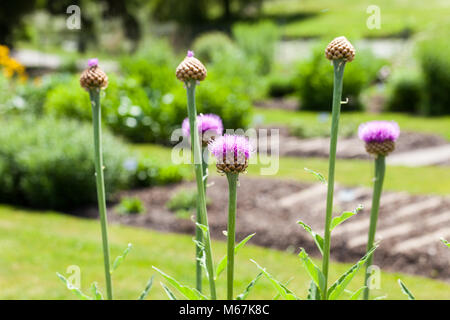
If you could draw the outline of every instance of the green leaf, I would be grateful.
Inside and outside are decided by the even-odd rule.
[[[227,255],[225,255],[220,261],[217,266],[216,268],[216,272],[215,279],[216,280],[221,273],[225,270],[227,263]],[[254,233],[248,236],[235,246],[234,251],[234,255],[236,255],[240,248],[244,246],[255,234],[256,233]]]
[[[310,169],[306,168],[304,168],[304,170],[316,176],[319,181],[326,184],[327,182],[325,178],[322,174]]]
[[[203,232],[203,236],[205,237],[209,236],[208,235],[209,230],[207,226],[199,223],[197,222],[196,221],[196,226],[200,228]]]
[[[98,286],[96,282],[93,282],[91,286],[91,291],[93,295],[95,301],[96,300],[103,300],[103,296],[102,295],[98,288]]]
[[[263,268],[255,261],[253,260],[249,260],[251,261],[255,264],[260,271],[266,276],[276,289],[281,296],[285,299],[290,300],[299,300],[299,299],[295,294],[279,281],[277,280]]]
[[[92,298],[86,295],[79,289],[73,286],[64,276],[59,273],[56,273],[59,278],[64,283],[68,290],[75,294],[79,299],[84,300],[92,300]]]
[[[152,287],[153,283],[154,276],[152,276],[147,283],[146,286],[138,298],[138,300],[144,300],[148,295]]]
[[[408,300],[416,300],[414,296],[411,292],[406,286],[400,279],[398,279],[398,283],[400,286],[402,291],[408,298]]]
[[[243,293],[239,294],[236,298],[236,300],[245,300],[253,287],[255,286],[256,282],[260,279],[263,274],[261,271],[252,281],[248,284]]]
[[[328,300],[336,300],[342,293],[347,286],[351,281],[357,272],[360,268],[367,260],[373,253],[376,250],[377,246],[375,246],[370,250],[368,251],[364,257],[363,257],[354,265],[346,272],[331,286],[328,291]]]
[[[300,254],[299,252],[299,257],[303,264],[306,270],[310,277],[318,288],[321,294],[322,292],[323,294],[325,287],[325,278],[323,274],[319,268],[315,265],[309,257],[308,255],[302,247]]]
[[[332,220],[330,227],[330,231],[331,231],[337,226],[351,217],[357,214],[363,207],[364,206],[360,205],[352,211],[347,211],[342,213],[341,215],[334,218]]]
[[[161,285],[168,296],[170,300],[178,300],[173,292],[165,285],[163,284],[165,283],[160,282]]]
[[[356,291],[357,292],[352,293],[351,298],[350,296],[349,300],[358,300],[361,294],[361,293],[368,287],[364,286],[362,287]]]
[[[153,266],[152,268],[162,275],[166,280],[184,296],[188,299],[191,300],[207,300],[207,297],[202,294],[197,290],[193,288],[188,287],[181,284],[176,280],[172,277],[164,273],[164,272]]]
[[[293,277],[292,277],[286,281],[283,285],[284,287],[288,287],[286,286],[295,278]],[[272,300],[279,300],[277,299],[281,296],[280,295],[278,292],[273,298]]]
[[[441,242],[449,248],[450,248],[450,244],[446,239],[442,238],[440,238]]]
[[[115,260],[111,269],[110,273],[112,274],[120,265],[124,260],[130,251],[132,247],[132,245],[130,242],[127,247],[122,254],[123,255],[118,256]]]
[[[311,280],[310,282],[310,286],[308,289],[308,294],[307,299],[310,300],[320,300],[321,298],[320,292],[314,281]]]
[[[303,227],[313,238],[321,254],[323,255],[323,244],[324,240],[323,239],[320,235],[313,231],[311,227],[303,222],[303,221],[300,220],[296,222]]]

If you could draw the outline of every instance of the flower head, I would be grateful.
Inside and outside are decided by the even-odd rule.
[[[367,152],[372,154],[385,156],[392,152],[395,148],[395,142],[398,138],[400,134],[400,129],[397,123],[393,121],[369,121],[371,122],[364,123],[359,126],[358,133],[359,138],[366,143],[366,148]]]
[[[221,136],[223,132],[223,126],[222,121],[220,117],[214,114],[201,114],[197,116],[197,125],[199,133],[204,144],[207,144],[210,140],[214,140],[217,136]],[[189,118],[185,118],[182,124],[183,135],[189,138],[190,134],[190,127]]]
[[[201,81],[205,79],[207,74],[207,71],[205,67],[199,60],[194,57],[194,52],[189,50],[185,58],[178,66],[176,70],[176,76],[180,81],[185,82],[190,80],[194,80]]]
[[[245,136],[225,134],[210,142],[209,147],[210,152],[212,153],[217,160],[216,167],[220,173],[239,173],[244,172],[248,166],[248,160],[251,156],[252,150],[249,140]]]
[[[347,62],[351,62],[355,56],[355,50],[351,43],[343,36],[338,37],[331,41],[325,50],[325,55],[327,59],[332,60],[337,60],[342,59]]]
[[[106,74],[98,67],[98,58],[93,58],[88,61],[88,68],[84,70],[80,77],[80,86],[87,90],[98,89],[105,89],[108,84],[108,78]]]

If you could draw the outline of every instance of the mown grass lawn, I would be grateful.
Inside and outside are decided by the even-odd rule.
[[[56,276],[56,271],[69,276],[66,271],[69,266],[78,265],[81,271],[81,287],[88,294],[90,282],[95,281],[104,289],[100,227],[98,221],[78,218],[52,212],[30,211],[0,205],[0,299],[71,299],[75,298]],[[152,264],[186,284],[194,284],[193,243],[190,236],[155,232],[142,229],[118,225],[113,225],[110,229],[110,237],[112,257],[119,255],[130,241],[134,247],[121,266],[113,274],[115,297],[119,299],[136,299],[150,277],[155,274],[154,286],[149,295],[149,299],[166,299],[159,282],[164,280],[152,269]],[[236,280],[236,292],[240,293],[248,282],[252,280],[259,271],[248,259],[254,259],[280,280],[286,281],[293,277],[289,287],[304,298],[307,287],[308,279],[296,255],[249,245],[240,251],[237,257]],[[401,278],[419,299],[450,299],[450,284],[420,277],[383,272],[381,276],[381,289],[374,292],[378,296],[387,295],[387,299],[405,299],[397,284],[397,279]],[[267,279],[262,279],[248,297],[252,299],[272,299],[276,293]],[[333,263],[331,270],[331,279],[335,279],[348,268],[349,264]],[[213,246],[216,261],[225,253],[226,247],[225,242],[214,241]],[[222,275],[218,282],[219,297],[224,298],[226,287],[225,279]],[[358,289],[362,282],[362,272],[360,271],[349,288],[353,290]]]
[[[283,35],[287,37],[303,37],[324,36],[333,37],[337,35],[345,35],[352,38],[357,37],[384,37],[398,35],[410,32],[424,31],[430,28],[444,34],[448,33],[448,19],[450,12],[450,7],[445,0],[432,0],[428,1],[412,0],[405,1],[397,0],[379,0],[375,1],[345,0],[338,1],[326,0],[306,0],[302,1],[292,0],[274,0],[264,2],[263,12],[270,17],[276,17],[280,21],[285,21],[280,28]],[[380,10],[380,28],[369,29],[365,23],[373,12],[367,13],[367,8],[371,5],[377,5]]]
[[[388,166],[386,173],[387,177],[384,183],[384,190],[391,191],[406,191],[413,194],[431,194],[448,195],[450,192],[450,170],[445,167],[434,166],[418,167]],[[280,159],[278,172],[274,175],[267,175],[261,177],[272,178],[294,179],[299,181],[312,182],[317,182],[317,178],[313,175],[305,171],[304,168],[308,168],[321,173],[326,177],[328,170],[328,159],[322,158],[293,158],[281,157]],[[336,181],[342,185],[351,186],[372,186],[373,170],[373,164],[371,161],[338,159],[336,163]],[[156,157],[164,161],[171,162],[171,148],[149,144],[133,145],[134,150],[143,156]],[[269,168],[268,160],[264,160],[264,162],[250,165],[248,169],[248,174],[256,176],[261,176],[261,168]],[[193,177],[192,172],[189,167],[185,165],[188,178]],[[212,164],[209,171],[212,175],[217,173]]]

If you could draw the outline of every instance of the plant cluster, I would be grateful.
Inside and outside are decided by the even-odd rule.
[[[184,85],[187,95],[187,118],[183,125],[184,134],[189,135],[196,183],[196,196],[181,196],[167,205],[175,209],[180,207],[191,208],[195,205],[197,210],[195,219],[196,233],[194,239],[196,271],[196,287],[183,284],[153,265],[153,268],[170,284],[160,283],[170,299],[178,299],[174,289],[185,298],[191,300],[215,300],[219,298],[216,285],[217,277],[226,270],[227,291],[226,298],[230,300],[244,300],[261,277],[266,277],[277,291],[277,297],[292,300],[300,299],[298,295],[289,289],[286,284],[277,280],[263,267],[253,260],[258,273],[242,293],[236,296],[234,290],[235,255],[255,234],[250,234],[238,244],[235,243],[238,187],[239,176],[245,173],[254,150],[248,138],[241,135],[223,134],[224,124],[218,115],[197,115],[196,94],[197,85],[207,77],[207,70],[200,60],[194,57],[193,51],[188,51],[187,55],[176,69],[176,76]],[[358,300],[361,296],[366,300],[370,298],[370,273],[374,253],[379,245],[375,241],[379,208],[386,168],[386,158],[395,148],[400,132],[399,126],[394,121],[373,121],[361,124],[358,129],[358,136],[365,145],[366,150],[374,159],[374,183],[366,254],[334,282],[330,285],[329,276],[332,231],[345,221],[358,213],[362,206],[333,217],[336,159],[336,155],[341,108],[345,67],[355,59],[355,49],[345,37],[339,37],[330,42],[325,51],[326,58],[332,62],[334,74],[332,89],[332,108],[330,138],[330,152],[327,181],[323,175],[312,170],[306,169],[327,185],[324,236],[319,234],[301,220],[297,223],[310,234],[322,256],[322,267],[316,266],[302,247],[298,256],[306,272],[311,278],[307,299],[312,300],[335,300],[341,298],[347,287],[359,270],[365,267],[365,281],[357,291],[351,293],[350,300]],[[81,76],[80,83],[89,93],[92,107],[94,135],[94,158],[97,192],[103,248],[107,298],[113,298],[111,273],[129,252],[131,245],[126,249],[123,255],[118,257],[111,267],[109,256],[107,217],[105,201],[104,169],[102,153],[100,91],[107,86],[107,77],[98,67],[98,62],[90,60],[88,69]],[[207,199],[208,159],[210,155],[214,159],[217,171],[226,177],[228,182],[228,222],[227,229],[224,233],[227,238],[227,253],[216,265],[213,257],[211,239],[207,210]],[[69,289],[73,291],[81,297],[92,298],[84,295],[79,289],[74,289],[66,279],[60,276]],[[409,291],[404,283],[399,280],[400,288],[410,300],[415,296]],[[207,278],[209,287],[208,294],[202,286],[203,274]],[[141,296],[146,297],[153,282],[152,277]],[[94,298],[103,298],[95,284],[93,288]],[[447,240],[441,239],[444,245],[449,246]],[[131,206],[136,207],[134,199]]]

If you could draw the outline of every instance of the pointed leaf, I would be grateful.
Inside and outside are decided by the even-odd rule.
[[[164,273],[164,272],[153,266],[154,271],[155,270],[159,273],[175,288],[184,296],[188,299],[191,300],[206,300],[208,299],[197,290],[193,288],[188,287],[179,283],[177,280],[170,276]]]
[[[336,300],[342,293],[347,286],[351,281],[357,272],[360,268],[367,260],[373,253],[378,246],[374,246],[371,250],[368,251],[364,257],[363,257],[345,273],[329,288],[328,293],[328,300]]]
[[[59,273],[56,273],[60,280],[66,285],[67,289],[73,293],[79,298],[82,300],[92,300],[92,298],[86,295],[79,289],[73,286],[64,276]]]
[[[264,274],[273,285],[281,296],[285,299],[290,300],[299,300],[299,298],[290,290],[279,281],[277,280],[263,268],[255,261],[253,260],[249,260],[251,261],[255,264],[260,271]]]
[[[325,178],[322,174],[310,169],[306,168],[304,168],[304,170],[316,176],[317,179],[321,182],[326,184],[327,182]]]
[[[292,277],[286,281],[283,285],[284,287],[288,287],[286,286],[295,278],[293,277]],[[272,300],[278,300],[280,296],[280,295],[278,292],[273,298]]]
[[[111,269],[110,273],[112,274],[120,265],[124,260],[130,251],[132,247],[132,245],[130,242],[127,247],[122,254],[123,255],[118,256],[115,260]]]
[[[349,300],[358,300],[361,294],[361,293],[368,287],[364,286],[362,287],[356,291],[357,292],[352,293],[351,298],[350,296]]]
[[[332,220],[330,227],[330,231],[331,231],[337,226],[351,217],[357,214],[363,207],[364,206],[360,205],[352,211],[347,211],[342,213],[341,215],[334,218]]]
[[[147,283],[146,286],[138,298],[138,300],[144,300],[148,295],[152,287],[153,283],[154,276],[152,276]]]
[[[310,300],[320,300],[321,298],[320,292],[314,281],[311,280],[310,282],[310,286],[308,289],[308,294],[307,299]]]
[[[323,239],[320,235],[313,231],[311,227],[303,222],[303,221],[300,220],[296,222],[303,227],[313,238],[317,247],[322,255],[323,255],[323,244],[324,240]]]
[[[239,294],[236,298],[236,300],[245,300],[248,295],[253,287],[255,286],[256,282],[260,279],[263,274],[261,271],[252,281],[248,284],[243,293]]]
[[[303,264],[307,272],[318,288],[320,292],[320,293],[324,292],[325,282],[325,278],[323,274],[319,268],[315,265],[309,257],[308,255],[302,247],[300,254],[299,252],[299,257]]]
[[[227,263],[227,255],[225,255],[220,261],[217,266],[216,268],[216,272],[215,279],[216,280],[221,273],[225,270]],[[254,233],[252,234],[251,234],[245,238],[235,246],[234,251],[234,255],[236,255],[240,248],[241,248],[256,234]]]
[[[165,283],[160,282],[161,285],[168,296],[170,300],[178,300],[173,292],[165,285],[163,284]]]
[[[402,291],[408,298],[408,300],[416,300],[414,296],[411,292],[406,286],[400,279],[398,279],[398,283],[400,286]]]
[[[91,291],[93,294],[94,299],[97,300],[103,300],[103,297],[101,293],[98,288],[98,286],[96,282],[93,282],[91,286]]]
[[[450,248],[450,242],[449,242],[445,239],[444,238],[440,238],[441,242],[449,248]]]

